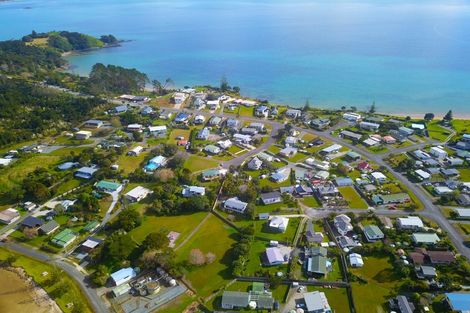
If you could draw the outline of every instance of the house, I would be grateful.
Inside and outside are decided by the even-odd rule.
[[[371,131],[376,131],[380,128],[380,124],[369,122],[367,122],[363,121],[359,123],[359,127],[362,129],[368,130]]]
[[[205,108],[206,106],[206,105],[205,101],[201,98],[195,98],[193,102],[193,106],[195,110],[201,110]]]
[[[320,151],[319,153],[323,155],[327,155],[331,154],[338,153],[342,146],[338,144],[334,144],[321,150]]]
[[[387,178],[383,173],[379,172],[375,172],[371,173],[371,179],[378,184],[382,184],[386,182],[387,180]]]
[[[453,177],[454,178],[458,177],[460,176],[460,172],[456,169],[452,168],[441,168],[441,173],[444,177],[449,178]]]
[[[248,135],[243,135],[238,133],[233,135],[233,139],[234,141],[246,144],[250,144],[252,140],[252,136]]]
[[[129,268],[123,268],[115,272],[110,275],[112,283],[116,286],[122,285],[122,284],[126,283],[135,277],[136,277],[137,274],[133,268],[127,267]]]
[[[206,104],[209,109],[211,110],[215,110],[219,108],[220,107],[219,102],[219,100],[208,100]]]
[[[348,113],[344,113],[342,117],[347,120],[351,122],[358,122],[362,117],[361,115],[353,112],[346,112]]]
[[[350,139],[350,140],[354,141],[358,142],[357,141],[361,140],[362,136],[362,134],[361,134],[346,130],[344,130],[340,132],[340,135],[344,138]]]
[[[141,154],[143,152],[144,148],[141,146],[137,146],[135,147],[128,152],[127,155],[132,156],[137,156]]]
[[[44,222],[42,219],[32,216],[28,216],[21,222],[21,226],[29,228],[38,228],[44,224]]]
[[[329,304],[326,296],[324,292],[316,291],[312,291],[314,292],[307,292],[303,294],[307,313],[331,313],[333,312]]]
[[[267,260],[266,265],[272,266],[284,264],[286,261],[280,249],[276,247],[270,247],[265,249],[266,262]]]
[[[263,132],[266,131],[266,128],[264,124],[263,123],[253,122],[251,123],[250,123],[248,127],[251,128],[257,129],[259,132]]]
[[[426,160],[431,158],[431,155],[421,150],[416,150],[412,152],[413,155],[420,160]]]
[[[457,201],[460,205],[465,206],[470,206],[470,195],[466,194],[461,194],[457,197]]]
[[[412,123],[411,125],[411,129],[418,131],[416,132],[421,132],[425,130],[425,128],[426,128],[424,124],[422,124]]]
[[[180,105],[184,103],[184,102],[187,98],[188,97],[186,93],[178,92],[176,93],[174,93],[173,98],[175,104]]]
[[[125,194],[125,198],[131,202],[138,202],[142,200],[148,196],[149,194],[153,193],[151,190],[141,186],[137,186]]]
[[[89,131],[82,130],[77,132],[74,135],[75,139],[80,140],[85,140],[89,139],[92,135],[92,133],[93,132]]]
[[[18,210],[12,208],[8,208],[8,209],[1,211],[0,212],[0,223],[6,224],[10,224],[16,221],[20,218],[20,214],[19,214]]]
[[[227,149],[231,147],[232,146],[232,142],[228,139],[224,140],[221,140],[217,142],[217,144],[220,148],[225,149]]]
[[[286,147],[292,147],[296,145],[297,145],[297,144],[299,140],[297,137],[291,136],[287,136],[285,139],[285,143]]]
[[[419,179],[423,181],[424,180],[428,180],[431,176],[431,174],[423,170],[419,169],[414,171],[416,172],[415,173]]]
[[[205,194],[205,189],[204,187],[194,186],[186,186],[182,191],[182,195],[185,197],[204,196]]]
[[[113,110],[115,114],[119,114],[124,113],[128,111],[128,106],[126,105],[119,105],[121,106],[116,106]]]
[[[155,137],[160,138],[166,136],[167,132],[167,127],[164,125],[160,126],[149,126],[148,128],[149,134]]]
[[[375,139],[377,138],[372,137],[370,138],[368,138],[363,141],[363,144],[368,147],[370,147],[375,146],[380,144],[380,140]]]
[[[355,167],[360,171],[363,172],[371,170],[371,167],[369,163],[365,161],[361,162]]]
[[[448,153],[440,147],[431,147],[430,150],[430,154],[439,159],[445,159],[448,155]]]
[[[131,132],[142,132],[143,128],[143,125],[136,123],[132,123],[134,124],[130,124],[127,126],[127,130]]]
[[[141,96],[127,95],[122,95],[118,97],[121,100],[135,102],[146,102],[150,100],[151,99],[145,96]]]
[[[468,313],[468,312],[470,308],[470,295],[469,293],[459,292],[454,292],[450,293],[446,293],[446,301],[449,305],[452,310],[461,313]]]
[[[454,211],[459,219],[470,219],[470,209],[459,208],[455,208]]]
[[[361,255],[356,253],[352,253],[348,255],[349,262],[351,266],[351,267],[356,268],[363,267],[364,265],[364,263],[363,259]]]
[[[223,206],[224,209],[238,213],[244,213],[248,204],[248,203],[241,201],[236,197],[232,197],[234,198],[230,198],[224,201]]]
[[[293,147],[287,147],[281,150],[280,150],[279,154],[283,156],[288,158],[292,157],[297,154],[298,149]]]
[[[305,185],[301,184],[297,184],[294,188],[294,192],[296,196],[302,197],[310,195],[313,193],[313,189]]]
[[[245,308],[249,306],[250,300],[250,294],[246,292],[232,291],[224,291],[222,296],[221,307],[224,309],[229,309],[229,310]]]
[[[70,229],[66,228],[59,233],[51,239],[51,243],[62,248],[65,248],[73,242],[77,237],[75,233]]]
[[[240,133],[248,135],[253,136],[257,134],[258,134],[258,130],[255,128],[247,127],[243,127],[240,131]]]
[[[260,198],[263,204],[266,205],[271,204],[283,202],[282,201],[281,193],[277,191],[273,191],[275,192],[262,193],[260,196]]]
[[[215,179],[218,179],[224,176],[227,172],[227,170],[225,169],[210,169],[202,172],[201,176],[203,181],[211,181]]]
[[[328,266],[328,260],[325,252],[325,255],[320,254],[314,255],[312,255],[307,258],[306,267],[306,271],[308,276],[318,275],[325,276],[328,272],[327,268]],[[321,249],[326,249],[321,247]]]
[[[433,245],[440,241],[440,238],[434,233],[413,233],[412,236],[412,241],[416,244],[420,244]]]
[[[171,118],[173,114],[172,112],[163,111],[159,114],[159,118],[163,120],[167,120]]]
[[[318,118],[310,121],[310,126],[318,130],[323,130],[327,129],[331,122],[330,119],[326,118]]]
[[[390,308],[394,310],[398,310],[399,313],[411,313],[415,312],[415,306],[403,295],[399,295],[394,299],[389,300]]]
[[[295,109],[289,109],[285,111],[285,115],[286,117],[294,119],[300,117],[302,113],[301,110]]]
[[[261,106],[257,106],[254,111],[255,116],[260,117],[262,117],[267,118],[269,114],[269,109],[268,107],[264,105],[259,105]]]
[[[463,159],[455,157],[447,157],[445,160],[446,164],[449,166],[459,166],[463,165],[464,161]]]
[[[427,255],[431,264],[449,264],[453,263],[456,259],[456,258],[453,252],[446,250],[444,251],[427,251]]]
[[[140,112],[141,115],[148,116],[154,114],[154,112],[153,108],[149,106],[145,106]]]
[[[222,150],[218,147],[214,145],[208,145],[204,147],[204,151],[209,154],[216,155],[220,153],[221,151]]]
[[[417,277],[417,278],[422,279],[433,279],[437,277],[437,273],[435,268],[431,266],[426,266],[422,265],[415,269]]]
[[[438,195],[442,195],[449,194],[453,193],[453,190],[446,186],[434,186],[433,191]]]
[[[387,144],[392,144],[396,143],[396,139],[393,137],[389,135],[385,135],[387,136],[382,137],[382,141]]]
[[[398,129],[398,130],[400,134],[407,137],[412,135],[414,134],[414,130],[403,126]]]
[[[205,121],[205,117],[202,115],[196,115],[193,120],[194,124],[197,125],[203,124]]]
[[[167,163],[167,158],[166,158],[163,156],[159,155],[149,160],[145,166],[144,169],[146,172],[152,172],[159,168],[163,166]]]
[[[399,204],[406,203],[412,200],[411,199],[410,196],[406,193],[398,193],[396,194],[386,194],[388,195],[379,194],[373,195],[371,199],[374,204],[377,205]]]
[[[345,235],[349,232],[353,230],[353,227],[351,223],[351,220],[347,215],[343,214],[339,214],[341,215],[337,215],[334,219],[334,225],[338,232],[340,234],[344,236]]]
[[[315,191],[319,198],[327,197],[331,197],[339,195],[339,191],[337,187],[332,183],[325,182],[327,183],[320,184],[316,186],[315,187]]]
[[[363,231],[366,238],[369,242],[374,242],[378,240],[380,240],[384,238],[384,234],[383,233],[378,226],[374,225],[366,225]]]
[[[77,177],[85,179],[91,179],[93,176],[98,170],[98,168],[94,167],[83,167],[79,169],[74,173],[75,178],[76,177]]]
[[[181,112],[177,114],[174,120],[175,123],[180,124],[187,124],[191,115],[187,113],[183,112]]]
[[[305,233],[306,238],[309,243],[319,243],[323,242],[324,237],[322,233],[320,232],[315,232],[313,223],[311,219],[310,218],[307,222],[307,229]]]
[[[286,231],[288,225],[289,219],[285,217],[279,216],[274,216],[270,219],[269,224],[270,229],[274,230],[278,232],[282,232],[282,233]]]
[[[412,230],[416,230],[423,229],[424,225],[421,219],[417,216],[409,216],[407,217],[401,218],[397,218],[397,226],[399,229]]]
[[[352,186],[353,184],[353,180],[351,178],[347,177],[338,177],[334,179],[335,184],[339,187],[348,186]]]
[[[336,238],[338,243],[341,248],[349,248],[347,249],[353,248],[359,246],[359,244],[350,237],[346,236],[339,236]]]
[[[270,155],[264,152],[259,152],[261,153],[257,154],[257,157],[261,160],[268,162],[273,162],[274,160],[273,156]]]
[[[96,238],[94,237],[88,237],[80,246],[80,251],[83,253],[88,253],[95,248],[100,245],[103,241],[104,240]]]
[[[196,139],[201,140],[207,140],[209,138],[210,132],[209,128],[205,127],[199,131],[196,136]]]
[[[0,158],[0,167],[4,167],[9,165],[9,164],[13,162],[13,158]]]
[[[285,181],[289,178],[290,174],[290,169],[286,168],[282,168],[271,174],[270,177],[274,182],[281,183]]]
[[[350,161],[357,161],[361,159],[361,155],[353,151],[350,151],[346,153],[345,158]]]
[[[99,128],[103,126],[104,124],[104,122],[100,120],[92,119],[90,120],[85,121],[83,126],[89,128]]]
[[[22,207],[29,212],[30,212],[37,208],[38,206],[38,205],[32,202],[28,201],[27,201],[23,203]]]
[[[114,182],[103,180],[102,180],[95,184],[96,189],[100,190],[99,191],[111,193],[115,192],[119,192],[121,191],[123,187],[121,184]]]
[[[239,120],[231,118],[228,118],[226,121],[226,127],[232,129],[239,129],[241,124]]]
[[[60,226],[56,221],[52,220],[51,220],[39,227],[39,232],[45,235],[49,235],[58,230]]]

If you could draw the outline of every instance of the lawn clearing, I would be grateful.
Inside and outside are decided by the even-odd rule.
[[[434,121],[427,124],[427,128],[429,136],[430,137],[437,140],[442,141],[446,140],[446,139],[451,133],[450,131],[440,126],[439,125],[439,121]]]
[[[321,207],[321,206],[318,202],[315,197],[311,196],[306,196],[308,197],[304,197],[300,200],[305,206],[310,207]]]
[[[349,313],[350,311],[348,297],[346,288],[322,288],[314,286],[308,286],[307,290],[310,292],[317,291],[324,292],[328,300],[330,306],[334,312]],[[358,312],[363,312],[363,311],[358,310]],[[364,311],[365,313],[369,311]]]
[[[181,129],[175,128],[177,129],[173,129],[168,139],[168,143],[175,144],[177,139],[175,138],[180,137],[184,137],[184,140],[189,140],[189,138],[191,130],[189,129]]]
[[[255,229],[255,236],[263,238],[267,240],[274,240],[286,242],[290,242],[293,240],[300,222],[300,218],[289,218],[288,227],[284,233],[276,232],[275,230],[271,230],[269,226],[269,220],[260,220],[254,221]]]
[[[184,167],[188,169],[192,172],[198,172],[207,169],[213,168],[218,166],[219,162],[207,158],[199,157],[195,155],[190,155],[186,160],[184,164]]]
[[[216,255],[216,259],[213,263],[204,265],[199,267],[192,267],[188,269],[188,273],[186,273],[185,277],[197,291],[199,296],[206,297],[218,291],[232,279],[231,266],[233,259],[230,250],[231,246],[235,243],[235,230],[227,225],[214,215],[211,215],[194,235],[181,249],[176,251],[178,261],[188,260],[189,254],[192,249],[199,249],[204,253],[210,252]]]
[[[340,192],[345,199],[348,203],[350,208],[355,208],[366,209],[369,207],[368,206],[364,199],[358,194],[354,188],[355,187],[347,186],[345,187],[340,187],[338,188]]]
[[[241,105],[239,107],[238,113],[240,116],[244,116],[251,117],[254,115],[254,108],[252,107],[248,107]]]
[[[119,170],[121,170],[127,175],[135,171],[141,165],[145,158],[150,152],[148,149],[147,151],[143,152],[136,156],[131,156],[126,153],[123,154],[119,156],[117,161],[116,162],[117,165],[119,165]],[[134,146],[130,148],[134,148]]]

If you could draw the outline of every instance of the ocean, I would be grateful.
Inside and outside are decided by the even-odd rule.
[[[277,103],[301,106],[308,100],[312,106],[334,108],[354,106],[365,109],[374,102],[381,113],[417,114],[431,112],[441,114],[452,108],[455,115],[470,116],[470,1],[402,1],[364,0],[360,1],[274,0],[80,0],[18,0],[0,3],[0,40],[18,38],[32,31],[69,30],[95,35],[112,34],[123,40],[130,40],[121,46],[68,57],[73,72],[86,75],[93,64],[98,62],[136,68],[148,74],[150,78],[163,80],[170,76],[177,86],[210,84],[217,85],[224,75],[232,86],[239,86],[243,94]]]

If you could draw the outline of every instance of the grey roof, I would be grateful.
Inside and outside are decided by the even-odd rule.
[[[264,193],[260,194],[260,196],[263,201],[263,202],[267,200],[280,198],[281,197],[281,193],[277,191],[272,192]]]
[[[421,266],[420,269],[422,274],[425,276],[433,277],[437,275],[436,273],[436,269],[434,267],[428,266]]]
[[[222,307],[228,306],[239,307],[247,307],[249,303],[249,299],[250,299],[249,293],[245,292],[231,291],[224,291],[223,295],[222,296]]]
[[[307,261],[307,272],[312,273],[325,275],[327,272],[326,266],[327,258],[323,256],[319,255],[309,257]]]
[[[42,225],[39,229],[45,233],[47,233],[46,234],[50,232],[60,226],[59,225],[55,220],[54,220],[52,220],[48,222],[47,223]]]
[[[40,226],[44,224],[44,222],[42,219],[32,216],[27,216],[21,223],[21,225],[24,226],[31,227],[31,228]]]

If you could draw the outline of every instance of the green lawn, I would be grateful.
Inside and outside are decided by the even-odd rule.
[[[340,187],[338,188],[340,192],[344,198],[348,203],[350,208],[361,208],[366,209],[369,207],[368,206],[364,199],[358,194],[354,188],[355,187],[347,186],[345,187]]]
[[[57,186],[56,190],[55,195],[59,195],[72,189],[77,187],[81,185],[81,181],[77,179],[72,178],[68,180],[67,180],[63,183],[58,186]]]
[[[296,155],[290,158],[287,159],[291,162],[297,163],[304,159],[305,159],[309,156],[303,153],[299,152]]]
[[[400,278],[397,278],[394,274],[392,265],[389,260],[388,256],[382,255],[384,256],[372,256],[364,257],[364,268],[351,269],[351,272],[356,275],[367,281],[367,283],[353,282],[352,285],[352,291],[357,312],[385,313],[386,303],[399,286],[400,282]]]
[[[196,300],[194,296],[191,296],[186,293],[184,293],[169,303],[157,309],[155,312],[175,313],[179,313],[184,312],[185,308],[189,306],[190,304]]]
[[[79,302],[83,304],[84,308],[82,312],[87,313],[92,311],[85,296],[76,282],[65,273],[61,273],[59,282],[54,284],[51,286],[45,286],[45,281],[50,278],[50,273],[47,277],[42,275],[43,272],[53,273],[55,269],[52,265],[40,262],[25,256],[3,248],[0,248],[0,259],[4,260],[10,256],[17,257],[13,264],[15,267],[21,267],[40,285],[49,293],[55,290],[56,286],[63,282],[67,283],[68,287],[66,293],[60,297],[54,299],[60,307],[63,312],[71,312],[73,308],[67,308],[65,304],[72,302]]]
[[[238,115],[243,116],[252,117],[254,114],[254,108],[252,107],[248,107],[241,105],[239,105]]]
[[[184,167],[188,169],[193,172],[196,172],[201,171],[207,169],[213,168],[218,166],[219,162],[206,158],[201,157],[194,155],[190,155],[187,159],[184,164]]]
[[[307,196],[309,197],[305,197],[300,200],[303,204],[309,207],[319,207],[321,206],[318,202],[316,198],[312,196]]]
[[[211,264],[204,265],[199,267],[193,267],[188,269],[188,273],[185,274],[185,277],[197,291],[199,296],[206,297],[218,291],[232,279],[231,268],[231,264],[233,260],[232,256],[229,250],[235,242],[235,230],[221,221],[221,220],[212,214],[202,226],[186,244],[181,249],[176,251],[178,261],[188,260],[189,254],[192,249],[199,249],[204,253],[210,252],[216,254],[216,260]]]
[[[470,132],[470,120],[462,120],[456,119],[452,121],[452,124],[455,130],[459,133],[463,133]]]
[[[127,175],[133,172],[137,169],[138,169],[141,164],[150,151],[146,151],[141,153],[137,156],[131,156],[127,155],[127,152],[119,156],[116,162],[117,165],[119,165],[119,170],[123,171],[125,175]],[[133,147],[138,146],[138,144],[129,149],[130,151]]]
[[[189,140],[189,138],[191,130],[189,129],[173,129],[168,139],[168,143],[176,144],[177,139],[175,138],[181,136],[185,138],[185,140]]]
[[[440,141],[444,141],[450,134],[450,132],[446,129],[439,126],[439,121],[433,121],[427,124],[427,128],[429,135],[429,137]]]
[[[470,235],[470,224],[459,223],[455,223],[454,225],[459,232],[463,235],[466,236]]]
[[[470,168],[459,168],[460,176],[460,180],[464,182],[470,181]]]
[[[180,233],[180,237],[177,239],[176,244],[180,243],[204,218],[208,213],[206,212],[199,212],[192,214],[188,215],[168,216],[145,216],[144,215],[142,225],[132,230],[130,233],[132,237],[137,243],[141,243],[149,233],[158,231],[159,230],[163,230],[167,232],[175,231]]]
[[[339,313],[349,313],[350,309],[349,304],[347,292],[345,288],[324,288],[313,286],[308,286],[308,292],[317,291],[324,292],[328,300],[328,302],[333,311]],[[361,311],[359,310],[356,312],[360,313],[367,312],[371,311]]]

